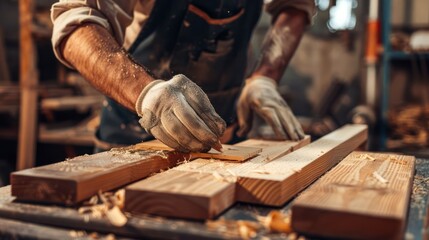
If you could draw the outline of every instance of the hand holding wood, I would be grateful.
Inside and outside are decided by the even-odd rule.
[[[216,113],[207,96],[199,87],[185,76],[180,74],[175,76],[170,81],[159,80],[155,80],[144,88],[136,103],[136,111],[141,118],[139,122],[144,129],[166,145],[182,152],[196,152],[207,151],[213,146],[217,144],[225,129],[226,125],[222,118]]]

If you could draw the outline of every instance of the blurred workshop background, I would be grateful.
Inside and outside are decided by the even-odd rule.
[[[376,150],[405,152],[418,156],[429,156],[428,146],[429,114],[429,53],[429,0],[316,0],[318,11],[313,24],[307,31],[282,80],[281,91],[304,127],[305,131],[315,139],[326,134],[347,123],[364,123],[370,126],[369,149]],[[0,186],[7,184],[10,172],[24,168],[42,165],[93,152],[95,130],[99,122],[98,113],[103,103],[104,97],[94,89],[77,73],[65,67],[57,61],[53,53],[50,40],[52,29],[49,10],[54,0],[33,0],[34,8],[27,8],[17,0],[0,0]],[[252,66],[257,58],[261,43],[270,25],[270,16],[263,14],[253,37],[248,66]]]

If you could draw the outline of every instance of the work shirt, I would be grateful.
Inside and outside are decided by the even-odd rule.
[[[54,22],[54,29],[52,39],[55,54],[61,62],[72,68],[63,57],[59,48],[62,40],[83,23],[93,23],[98,24],[106,28],[124,48],[128,50],[136,62],[148,68],[158,79],[169,79],[174,74],[180,73],[186,75],[204,90],[219,115],[228,123],[234,122],[235,116],[234,104],[240,92],[245,73],[247,54],[247,47],[254,27],[259,17],[263,5],[262,0],[231,0],[227,2],[219,0],[151,0],[129,1],[97,0],[70,0],[57,2],[52,8],[52,18]],[[106,143],[104,148],[120,145],[128,145],[153,138],[139,125],[137,115],[124,108],[112,99],[107,98],[101,114],[100,126],[97,132],[98,143]],[[292,7],[306,12],[310,23],[314,10],[314,0],[274,0],[265,4],[267,11],[275,18],[283,9]]]
[[[65,0],[61,0],[52,6],[51,13],[51,17],[54,24],[52,39],[55,54],[60,61],[68,67],[73,68],[64,58],[61,53],[60,49],[61,41],[83,23],[94,23],[102,26],[110,31],[120,45],[127,49],[132,45],[141,30],[144,26],[151,12],[156,0]],[[266,1],[265,10],[275,18],[283,9],[292,7],[306,12],[310,23],[315,11],[315,7],[314,0],[273,0],[271,1]]]

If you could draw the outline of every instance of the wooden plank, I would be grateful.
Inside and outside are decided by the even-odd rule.
[[[240,201],[274,206],[281,206],[314,181],[360,145],[366,141],[367,137],[367,125],[347,125],[325,136],[310,144],[274,161],[259,166],[252,171],[244,172],[239,175],[238,183],[240,187],[238,189],[238,198]]]
[[[411,156],[362,152],[353,152],[307,190],[300,195],[294,203],[292,209],[292,222],[294,230],[311,235],[333,238],[379,239],[402,239],[405,226],[410,194],[414,172],[415,158]]]
[[[238,177],[237,174],[250,171],[260,165],[281,157],[295,149],[309,143],[311,138],[307,137],[300,142],[284,141],[248,140],[233,147],[240,147],[244,146],[253,147],[262,147],[262,152],[256,157],[244,162],[228,162],[209,159],[198,159],[181,165],[175,168],[159,174],[126,187],[126,191],[125,210],[133,213],[144,213],[172,217],[194,219],[210,219],[215,217],[235,203],[237,195],[235,191]]]
[[[139,151],[132,152],[124,149],[116,149],[111,151],[77,157],[66,161],[40,167],[15,172],[11,174],[12,194],[20,200],[49,202],[70,205],[74,204],[92,196],[99,191],[107,191],[146,177],[161,170],[175,166],[189,157],[189,155],[171,152],[169,153],[150,151],[143,152]]]
[[[233,146],[223,144],[223,152],[219,152],[213,149],[205,153],[203,152],[190,152],[192,159],[200,158],[204,158],[222,160],[240,161],[244,161],[255,156],[263,150],[259,147]],[[157,140],[140,143],[133,146],[134,149],[145,150],[162,150],[173,151],[175,150],[167,146],[161,142]]]
[[[206,173],[188,172],[174,170],[170,170],[131,185],[126,188],[126,195],[125,210],[132,213],[143,213],[153,214],[170,217],[176,217],[192,219],[208,219],[216,216],[232,205],[235,201],[234,197],[235,191],[235,182],[231,181],[224,181],[218,176]]]
[[[19,133],[17,169],[19,170],[32,167],[34,166],[36,149],[37,102],[37,97],[38,73],[36,65],[36,53],[31,30],[33,15],[33,11],[34,5],[33,0],[19,0],[20,40],[20,89],[21,93],[20,106]]]

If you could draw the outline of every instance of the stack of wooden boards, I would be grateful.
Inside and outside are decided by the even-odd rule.
[[[146,143],[89,156],[84,156],[60,163],[17,172],[12,175],[12,193],[17,199],[68,204],[74,204],[87,198],[100,190],[105,191],[120,187],[146,177],[160,170],[178,166],[132,184],[125,187],[126,193],[125,210],[134,213],[147,213],[180,218],[205,219],[214,217],[238,201],[279,207],[288,201],[367,140],[367,127],[360,125],[348,125],[310,144],[308,138],[298,142],[280,142],[256,140],[249,140],[233,146],[224,146],[225,152],[221,154],[212,151],[209,155],[182,154],[167,150],[159,151],[159,143]],[[234,161],[219,161],[218,158],[228,158],[235,155]],[[300,215],[305,219],[311,218],[311,214]],[[294,218],[299,220],[298,215],[294,214]],[[302,232],[306,232],[305,228],[301,227]],[[402,201],[402,206],[408,201]]]

